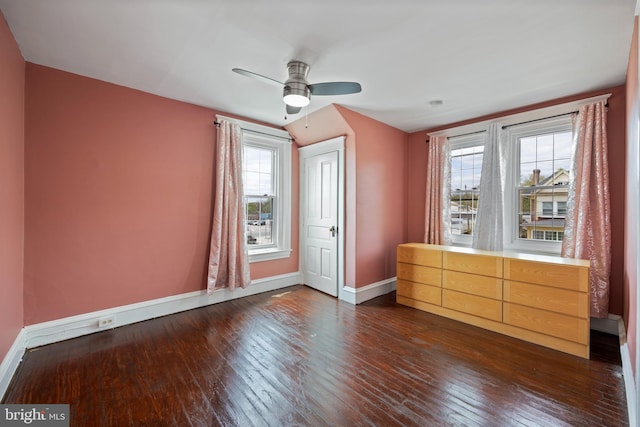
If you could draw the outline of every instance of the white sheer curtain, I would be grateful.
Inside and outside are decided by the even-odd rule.
[[[502,125],[498,123],[491,123],[486,134],[483,156],[482,171],[479,189],[479,197],[476,221],[473,233],[472,248],[497,251],[503,250],[504,210],[503,196],[505,187],[505,176],[508,145],[503,135]]]
[[[450,184],[451,180],[450,171],[450,151],[448,141],[446,136],[431,136],[428,145],[425,211],[425,228],[424,243],[446,245],[450,244]]]
[[[580,108],[575,125],[570,186],[568,194],[566,219],[561,254],[565,257],[591,260],[590,276],[590,313],[592,317],[607,318],[609,301],[609,280],[611,257],[611,229],[607,143],[607,118],[605,101],[600,101]]]
[[[242,137],[239,125],[221,119],[217,133],[216,162],[216,176],[210,253],[208,271],[208,280],[207,289],[209,294],[217,289],[226,288],[232,290],[238,287],[244,288],[250,284],[250,279],[245,232],[246,217],[243,201],[244,196],[242,174]]]

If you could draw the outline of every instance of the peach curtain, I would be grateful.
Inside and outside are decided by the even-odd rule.
[[[608,315],[611,241],[609,185],[607,149],[607,121],[605,100],[581,107],[575,125],[572,161],[572,177],[569,188],[564,236],[562,246],[562,256],[566,257],[590,260],[591,264],[590,277],[590,313],[592,317],[604,318]]]
[[[222,120],[219,125],[217,133],[216,166],[216,176],[210,254],[209,258],[207,291],[211,294],[215,289],[227,288],[232,291],[237,287],[244,288],[250,284],[250,279],[245,232],[245,214],[243,200],[242,161],[242,144],[241,129],[237,124]]]
[[[425,228],[424,241],[425,243],[446,245],[450,243],[450,233],[449,229],[450,211],[450,169],[449,162],[450,154],[447,136],[431,136],[428,145],[427,171],[426,186],[425,215]]]

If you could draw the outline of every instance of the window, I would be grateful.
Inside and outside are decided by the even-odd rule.
[[[514,178],[508,186],[505,198],[507,212],[511,212],[510,219],[505,218],[511,227],[511,248],[559,253],[564,230],[572,148],[572,130],[571,115],[510,127],[511,142],[514,148]]]
[[[247,220],[245,226],[250,263],[290,257],[291,251],[290,235],[291,197],[291,140],[286,132],[246,122],[241,122],[242,129],[243,155],[242,163],[243,167],[244,205]]]
[[[548,241],[562,241],[563,236],[564,232],[552,231],[545,231],[535,230],[533,233],[533,239],[535,240]]]
[[[606,99],[609,95],[604,95],[524,113],[519,113],[501,118],[503,129],[508,129],[501,137],[501,155],[505,155],[504,195],[504,250],[559,254],[563,238],[571,171],[571,157],[573,146],[573,136],[572,113],[586,104]],[[486,133],[481,133],[491,121],[483,121],[449,129],[439,134],[463,134],[449,139],[451,180],[450,187],[450,231],[452,243],[458,245],[471,246],[476,220],[478,201],[483,195],[478,193],[484,152],[483,147]]]
[[[475,134],[450,139],[450,156],[451,160],[450,167],[451,176],[450,199],[450,232],[454,243],[470,244],[476,221],[478,202],[480,196],[479,189],[484,147],[484,134]]]
[[[245,198],[245,206],[247,222],[247,228],[246,232],[248,248],[267,248],[274,247],[275,240],[273,233],[278,228],[273,226],[274,202],[276,198],[275,183],[275,170],[276,150],[269,147],[255,146],[248,142],[243,146],[243,178]]]
[[[567,208],[567,202],[565,201],[558,201],[557,204],[557,213],[558,217],[562,217],[566,216]]]
[[[510,144],[507,178],[505,185],[505,249],[558,253],[563,236],[570,174],[570,162],[572,147],[572,124],[571,115],[567,115],[509,127],[509,139],[505,142]],[[475,227],[478,203],[480,197],[479,188],[486,135],[482,133],[450,138],[450,227],[451,239],[454,244],[470,246]]]

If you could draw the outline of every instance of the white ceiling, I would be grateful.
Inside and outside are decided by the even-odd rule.
[[[309,113],[334,102],[405,131],[420,130],[542,101],[624,83],[633,26],[635,0],[317,0],[236,0],[230,1],[180,0],[0,0],[0,7],[27,61],[278,125],[286,124],[280,89],[232,72],[233,67],[243,68],[282,81],[286,79],[286,63],[293,58],[310,64],[309,82],[359,81],[364,89],[360,94],[311,98]],[[438,98],[445,102],[441,107],[431,107],[429,102]]]

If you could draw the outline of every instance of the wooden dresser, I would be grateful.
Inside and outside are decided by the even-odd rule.
[[[411,243],[397,246],[397,303],[409,306],[585,358],[589,358],[589,262],[558,257],[504,252],[495,252],[456,247]]]

